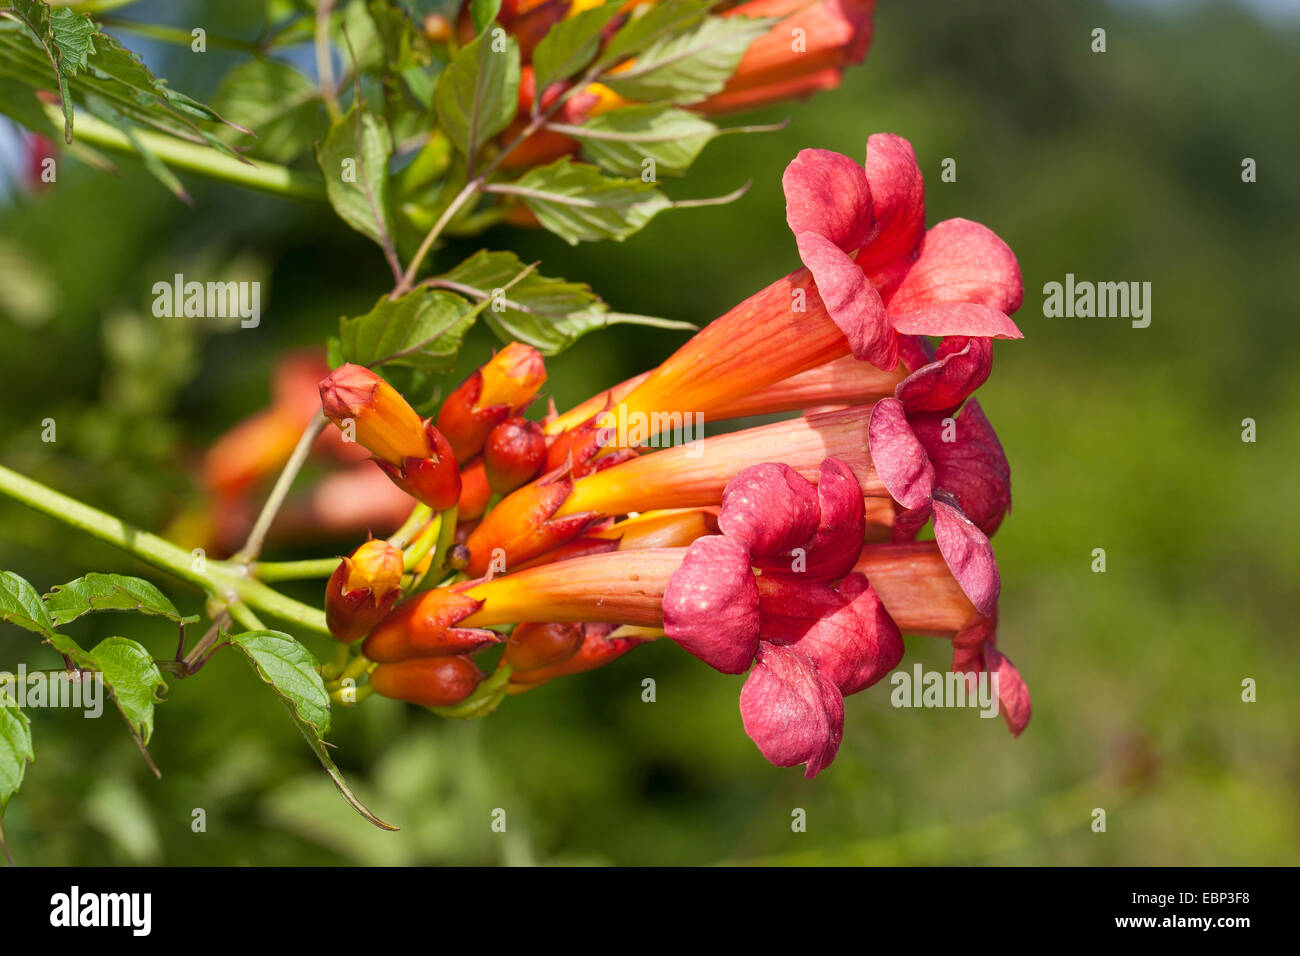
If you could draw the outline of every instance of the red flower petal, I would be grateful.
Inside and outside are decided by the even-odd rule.
[[[805,573],[818,580],[836,580],[849,573],[861,554],[865,539],[865,507],[861,486],[850,467],[837,459],[829,458],[821,463],[817,491],[820,513],[820,520],[816,533],[807,544]]]
[[[981,304],[969,303],[937,303],[912,311],[897,310],[891,302],[888,321],[897,332],[904,334],[940,336],[972,336],[1017,339],[1024,337],[1017,326],[1001,311]]]
[[[687,651],[723,673],[742,674],[753,660],[757,649],[760,624],[758,590],[750,567],[747,548],[739,541],[716,535],[697,539],[689,548],[681,566],[673,573],[665,590],[663,601],[665,633]]]
[[[1026,683],[1014,665],[992,645],[985,645],[985,657],[988,670],[997,675],[999,700],[1001,713],[1014,736],[1019,736],[1029,722],[1032,712],[1030,697]]]
[[[909,413],[946,410],[956,408],[986,380],[991,370],[993,354],[992,340],[986,338],[949,337],[941,345],[936,360],[916,370],[897,386],[895,394],[903,403]]]
[[[903,404],[896,399],[882,399],[873,409],[868,429],[870,451],[877,472],[893,498],[909,510],[924,507],[930,500],[934,485],[934,470],[924,447],[914,433],[905,413]]]
[[[986,615],[991,614],[996,606],[1000,588],[1000,577],[992,547],[987,537],[963,512],[949,493],[938,488],[933,497],[934,529],[936,542],[954,578],[979,612]]]
[[[873,202],[875,233],[858,257],[859,264],[880,288],[892,288],[902,279],[925,234],[924,183],[912,146],[905,138],[892,134],[876,134],[869,137],[866,146],[865,172]]]
[[[838,588],[841,604],[829,613],[824,614],[793,648],[805,654],[816,666],[819,674],[836,685],[844,697],[853,694],[874,684],[893,669],[902,659],[904,648],[899,629],[863,575],[853,574],[846,578]]]
[[[970,399],[956,418],[952,430],[956,440],[943,442],[944,427],[938,414],[914,415],[910,419],[915,433],[927,451],[934,468],[936,485],[953,495],[962,512],[989,537],[996,531],[1010,506],[1011,498],[1009,465],[995,431],[976,400]]]
[[[828,150],[806,149],[799,152],[784,171],[782,182],[786,203],[786,219],[796,237],[808,232],[820,235],[845,252],[853,252],[866,242],[873,224],[872,195],[863,169],[847,156]]]
[[[821,518],[817,488],[788,465],[768,462],[745,468],[728,483],[723,493],[718,520],[719,529],[728,537],[743,543],[752,555],[763,556],[782,554],[807,543],[817,530]]]
[[[819,294],[829,315],[847,339],[855,357],[891,371],[897,364],[896,336],[888,318],[880,295],[854,260],[830,239],[816,232],[797,233],[796,241],[802,261],[812,274]]]
[[[758,660],[740,693],[740,709],[745,730],[771,764],[784,767],[806,762],[806,777],[813,777],[833,761],[842,738],[844,713],[842,695],[832,683],[819,676],[813,664],[802,654],[791,649],[764,643],[759,647]]]
[[[921,242],[917,259],[889,300],[890,314],[916,311],[936,304],[953,303],[976,303],[1010,314],[1020,307],[1023,297],[1023,280],[1014,252],[994,232],[981,224],[963,219],[952,219],[938,223],[929,229]]]
[[[762,574],[758,583],[761,627],[760,639],[765,642],[784,646],[800,642],[825,618],[844,608],[845,600],[835,589],[824,583],[789,575]]]

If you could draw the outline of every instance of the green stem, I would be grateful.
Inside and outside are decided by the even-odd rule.
[[[399,529],[388,539],[389,543],[399,548],[405,548],[429,519],[433,511],[429,506],[422,504],[417,504]]]
[[[323,414],[318,412],[303,432],[289,459],[286,463],[255,522],[245,544],[232,560],[246,564],[256,558],[260,552],[266,536],[298,473],[309,455],[316,440],[329,422]]]
[[[206,574],[196,570],[195,555],[162,538],[132,526],[115,517],[67,496],[0,465],[0,492],[21,502],[35,510],[115,546],[182,579],[207,590],[213,590],[213,584]]]
[[[325,197],[324,184],[320,178],[280,165],[259,160],[243,160],[228,155],[206,145],[200,145],[146,130],[139,130],[132,133],[136,140],[170,166],[236,185],[289,198],[323,201]],[[114,127],[84,112],[78,112],[75,121],[75,136],[83,142],[119,153],[138,157],[139,153],[126,135]],[[62,126],[62,117],[54,107],[48,107],[47,112],[52,121]]]
[[[256,562],[250,566],[250,570],[258,579],[268,583],[272,582],[330,577],[338,566],[341,560],[336,557],[277,562]]]
[[[328,633],[323,612],[288,597],[249,576],[246,567],[215,561],[195,561],[195,555],[160,537],[130,525],[115,517],[65,495],[0,465],[0,492],[25,504],[35,510],[115,546],[152,565],[162,569],[230,603],[241,599],[249,605],[323,634]]]

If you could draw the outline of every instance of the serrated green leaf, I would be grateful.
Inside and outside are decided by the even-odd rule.
[[[646,159],[652,160],[656,174],[682,176],[698,157],[705,145],[721,132],[713,123],[693,113],[663,105],[637,105],[617,109],[592,117],[579,126],[551,126],[555,130],[579,139],[584,157],[615,175],[640,176]]]
[[[233,156],[233,149],[195,121],[226,122],[217,112],[156,79],[139,58],[110,35],[100,32],[88,16],[63,6],[53,10],[33,0],[19,0],[0,12],[0,75],[35,91],[57,91],[64,117],[65,140],[73,142],[74,102],[86,106],[93,96],[110,105],[128,126],[144,126],[192,143],[205,144]],[[35,131],[45,133],[45,124],[30,126],[30,118],[21,120]],[[161,173],[158,177],[166,183],[171,173]],[[155,174],[162,164],[152,159]]]
[[[531,61],[534,69],[535,87],[539,95],[556,81],[568,79],[590,64],[599,50],[602,30],[620,13],[622,4],[617,0],[589,9],[556,24],[549,30],[534,50]]]
[[[0,16],[16,21],[26,27],[29,35],[44,52],[50,64],[59,93],[65,122],[65,139],[71,141],[74,115],[72,98],[69,91],[69,79],[86,67],[88,56],[95,51],[93,38],[97,30],[89,17],[66,8],[53,9],[37,0],[13,0],[8,9],[0,10]]]
[[[506,35],[498,44],[498,38],[489,33],[479,37],[461,49],[441,76],[434,94],[434,104],[440,125],[461,152],[472,160],[487,141],[505,129],[517,112],[520,77],[520,55],[517,40]]]
[[[76,667],[86,669],[93,669],[94,663],[89,653],[84,650],[75,640],[62,634],[56,633],[47,638],[45,642],[69,660]]]
[[[165,617],[177,623],[191,623],[198,617],[183,617],[175,606],[155,585],[144,579],[114,574],[91,573],[66,584],[52,588],[43,600],[55,627],[60,627],[86,614],[97,611],[133,611],[144,614]]]
[[[531,170],[514,183],[498,190],[520,196],[542,225],[571,244],[602,239],[621,240],[636,232],[658,213],[672,205],[668,199],[651,184],[637,179],[605,177],[596,167],[563,157],[551,165]]]
[[[2,815],[10,799],[21,787],[27,764],[33,762],[34,756],[29,719],[15,704],[8,702],[7,694],[0,690],[0,815]]]
[[[162,699],[158,690],[166,691],[167,685],[148,651],[137,642],[123,637],[110,637],[96,645],[89,654],[95,669],[103,675],[104,681],[112,691],[114,700],[127,724],[146,746],[150,741],[154,725],[154,705]]]
[[[687,32],[664,37],[642,52],[628,68],[611,73],[603,78],[603,83],[625,98],[651,102],[668,101],[681,104],[698,102],[722,90],[751,43],[759,36],[768,32],[775,20],[739,17],[708,17]]]
[[[465,300],[455,295],[423,288],[394,300],[382,295],[372,310],[364,316],[340,319],[339,355],[345,361],[368,366],[402,365],[433,371],[446,372],[452,368],[463,338],[475,319],[474,311]]]
[[[241,63],[225,75],[214,99],[214,106],[230,119],[253,131],[258,137],[250,152],[275,162],[291,162],[309,150],[323,125],[319,86],[288,63],[271,59],[257,59]]]
[[[611,312],[603,301],[585,284],[541,275],[525,264],[512,252],[482,250],[433,281],[490,304],[483,311],[484,320],[503,342],[521,341],[548,355],[557,355],[585,333],[616,324],[651,324],[667,328],[693,328],[689,323]]]
[[[601,69],[611,68],[659,41],[692,27],[705,17],[718,0],[667,0],[649,7],[643,14],[632,19],[616,32],[600,55],[597,66]]]
[[[0,620],[7,621],[48,638],[55,636],[55,625],[37,591],[29,582],[13,572],[0,572]]]
[[[352,228],[370,238],[386,250],[391,248],[393,232],[392,217],[388,201],[388,164],[392,150],[388,132],[379,119],[365,109],[354,106],[344,117],[332,124],[324,142],[317,145],[317,159],[324,178],[327,196],[336,213]]]
[[[282,700],[292,705],[295,714],[321,738],[328,732],[330,724],[330,704],[315,659],[307,649],[291,636],[283,632],[265,630],[245,632],[230,638],[230,643],[244,653],[258,674]]]

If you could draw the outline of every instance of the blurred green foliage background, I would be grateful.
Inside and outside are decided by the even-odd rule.
[[[401,832],[379,833],[345,807],[268,691],[233,653],[219,653],[195,680],[173,681],[150,748],[163,777],[155,781],[118,720],[33,710],[36,762],[3,820],[13,856],[22,864],[697,863],[728,861],[858,863],[1293,864],[1300,862],[1297,439],[1300,435],[1300,338],[1296,330],[1300,126],[1290,92],[1300,88],[1300,23],[1224,4],[882,2],[871,56],[836,92],[755,115],[755,121],[792,120],[783,132],[715,141],[675,196],[722,194],[752,176],[753,188],[737,205],[665,214],[629,242],[569,248],[549,235],[502,229],[438,253],[444,268],[486,243],[541,260],[546,273],[590,282],[617,309],[705,322],[797,264],[780,193],[780,171],[800,147],[829,147],[859,158],[868,133],[891,130],[911,138],[927,178],[929,222],[958,215],[991,225],[1017,252],[1025,275],[1024,342],[999,344],[995,372],[979,395],[1013,463],[1014,510],[995,539],[1003,576],[999,644],[1028,678],[1036,713],[1022,739],[970,712],[893,710],[885,684],[849,700],[844,744],[833,767],[814,782],[767,764],[742,732],[736,702],[741,679],[716,675],[666,642],[642,648],[604,670],[512,698],[486,721],[454,723],[384,699],[335,716],[336,757],[363,797]],[[187,209],[128,161],[117,178],[66,162],[56,187],[35,196],[10,194],[0,214],[0,461],[150,528],[160,528],[195,495],[189,465],[213,437],[266,402],[270,364],[287,347],[321,342],[341,315],[363,312],[392,282],[376,248],[319,209],[185,178],[198,204]],[[0,563],[45,588],[92,570],[151,571],[9,501],[0,501]],[[262,327],[220,333],[149,315],[152,283],[173,273],[229,268],[264,277]],[[592,335],[551,364],[551,390],[561,408],[666,356],[684,335],[626,327]],[[1042,286],[1070,272],[1080,279],[1152,282],[1152,326],[1134,330],[1126,320],[1044,318]],[[208,97],[233,54],[148,47],[152,61],[180,90]],[[258,2],[170,4],[169,20],[241,36],[256,31]],[[161,656],[170,656],[175,634],[145,619],[100,616],[75,624],[84,644],[125,628]],[[28,633],[0,625],[0,667],[57,663]],[[910,640],[906,665],[947,668],[949,648],[934,639]],[[462,373],[484,358],[493,342],[478,334],[462,358]],[[155,576],[186,610],[200,610],[198,597]],[[44,417],[58,419],[58,443],[39,441]],[[1107,29],[1108,52],[1090,53],[1091,29]],[[1258,183],[1241,182],[1242,158],[1258,161]],[[642,678],[657,680],[657,703],[641,703]],[[956,159],[957,182],[939,181],[943,158]],[[807,833],[791,832],[793,809],[807,810]],[[495,807],[509,816],[505,835],[489,829]],[[1093,548],[1106,549],[1106,573],[1091,572]],[[1243,418],[1256,420],[1258,442],[1242,442]],[[1240,699],[1246,677],[1258,681],[1258,702]],[[1107,810],[1107,832],[1090,830],[1095,807]],[[206,810],[207,832],[191,832],[193,809]]]

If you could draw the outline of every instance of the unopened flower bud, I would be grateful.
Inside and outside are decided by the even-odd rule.
[[[460,476],[450,444],[430,422],[423,420],[396,390],[376,374],[360,366],[347,364],[335,370],[320,383],[322,412],[342,430],[351,425],[356,442],[370,451],[379,465],[401,489],[435,510],[444,510],[457,502],[460,494]]]
[[[449,549],[447,557],[447,564],[449,568],[459,571],[464,569],[468,565],[471,556],[468,548],[463,544],[455,544]]]
[[[475,456],[483,447],[489,432],[497,425],[520,412],[531,402],[546,379],[544,360],[536,349],[516,342],[509,345],[473,373],[446,398],[437,419],[437,428],[446,435],[457,458],[463,461]]]
[[[488,435],[483,452],[487,480],[494,492],[507,494],[536,477],[545,462],[547,450],[545,437],[540,424],[515,416],[496,426]]]
[[[482,606],[482,602],[446,588],[440,588],[417,594],[400,604],[372,630],[363,647],[364,655],[374,662],[389,663],[415,657],[451,656],[471,653],[502,640],[497,632],[481,628],[457,626]]]
[[[391,611],[401,592],[400,583],[403,572],[403,552],[381,538],[365,542],[351,556],[343,558],[327,583],[325,605],[327,625],[335,638],[349,644],[363,637]]]
[[[472,521],[483,516],[491,499],[492,489],[488,481],[483,458],[479,456],[467,463],[461,470],[461,492],[458,504],[458,520],[463,521]]]
[[[477,687],[484,675],[470,657],[461,655],[429,658],[415,658],[394,663],[380,664],[371,672],[369,679],[376,692],[382,696],[406,701],[428,707],[443,707],[452,706],[465,700]]]
[[[345,363],[320,382],[321,410],[334,424],[345,431],[351,422],[354,440],[381,460],[400,465],[406,458],[426,458],[428,451],[424,423],[416,412],[396,390],[377,374],[361,366]]]
[[[428,452],[425,457],[409,457],[399,465],[382,459],[378,463],[396,485],[435,511],[442,511],[457,503],[461,493],[461,478],[456,459],[446,438],[429,422],[425,422],[424,427]]]
[[[584,627],[577,623],[535,623],[527,622],[517,625],[507,642],[502,660],[516,672],[524,672],[559,664],[572,658],[583,645]]]

